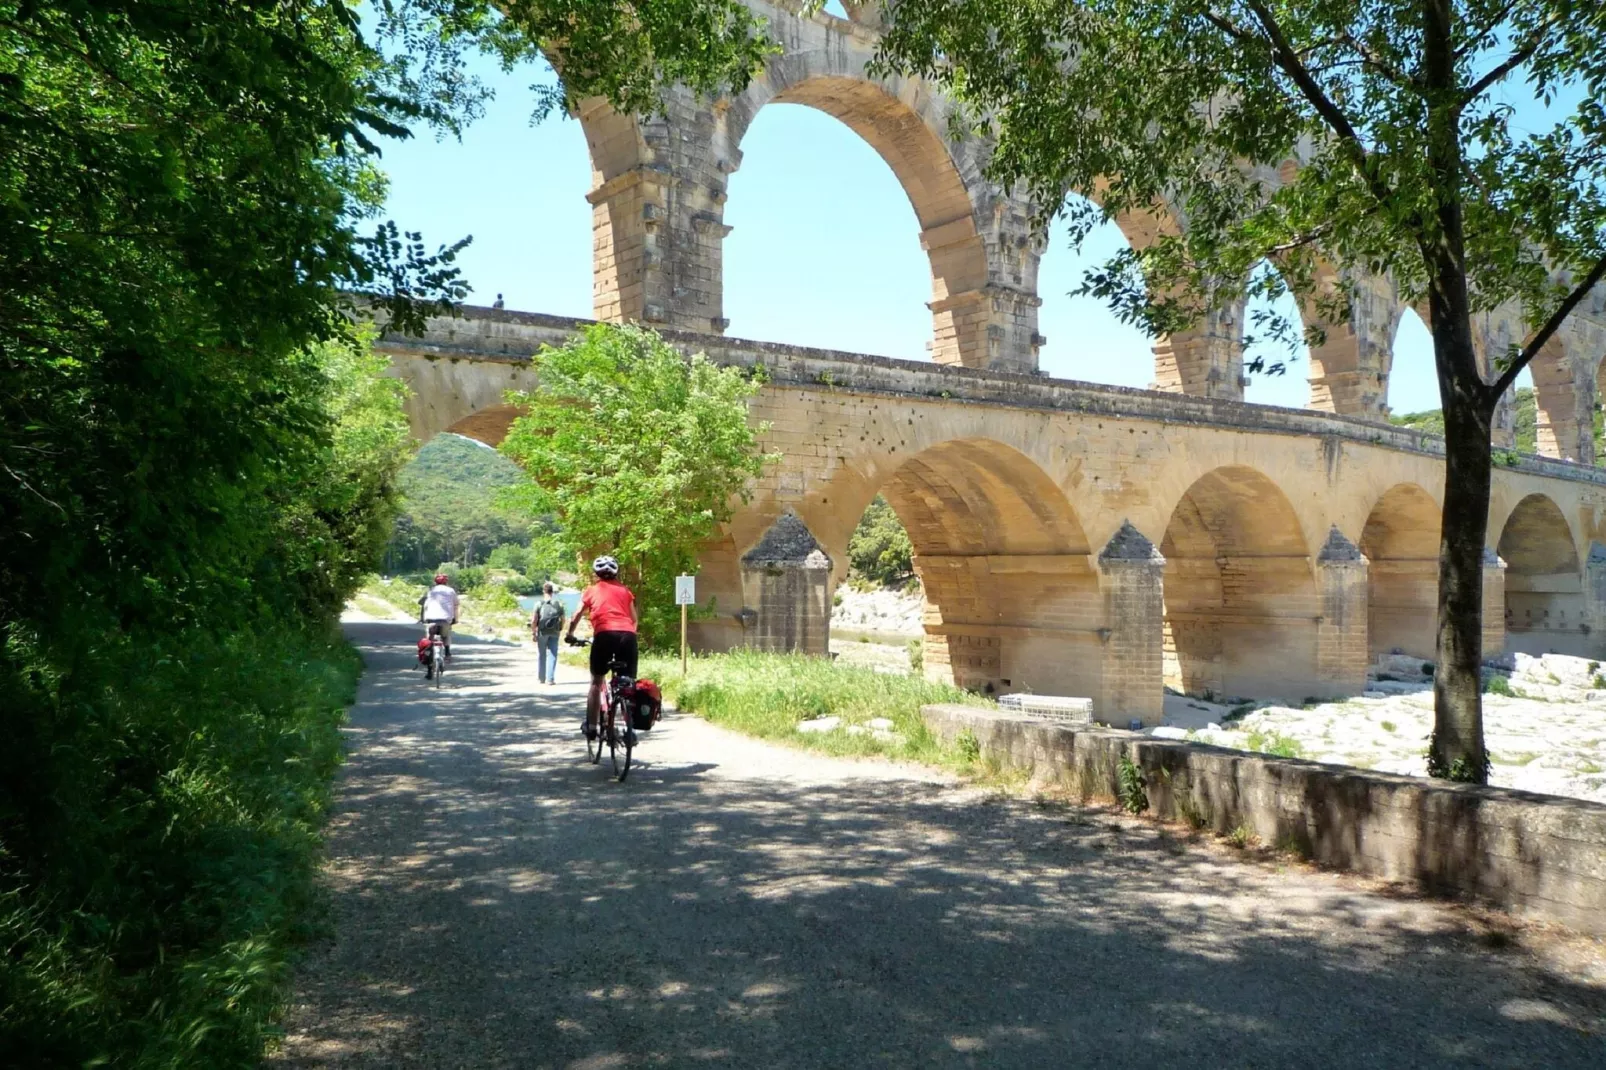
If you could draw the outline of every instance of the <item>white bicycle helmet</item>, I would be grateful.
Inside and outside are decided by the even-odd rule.
[[[610,555],[603,555],[595,559],[592,566],[594,573],[605,578],[612,578],[617,576],[619,569],[619,565],[616,559]]]

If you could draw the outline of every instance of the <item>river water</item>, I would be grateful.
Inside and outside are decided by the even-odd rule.
[[[563,605],[567,616],[572,617],[579,605],[581,594],[576,591],[560,591],[556,596],[559,602]],[[517,600],[520,608],[525,614],[533,614],[535,606],[541,600],[538,594],[528,596],[519,596]]]

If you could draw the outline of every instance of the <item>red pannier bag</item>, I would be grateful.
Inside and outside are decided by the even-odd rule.
[[[630,699],[630,716],[631,726],[637,731],[648,731],[655,725],[661,716],[662,704],[661,692],[657,684],[649,679],[640,679],[636,683]]]
[[[420,664],[428,665],[431,661],[431,649],[432,641],[428,636],[417,641],[417,657]]]

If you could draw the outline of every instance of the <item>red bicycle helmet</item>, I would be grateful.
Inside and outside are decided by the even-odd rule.
[[[443,573],[438,573],[433,577],[433,582],[438,585],[445,585],[449,583],[449,577]]]

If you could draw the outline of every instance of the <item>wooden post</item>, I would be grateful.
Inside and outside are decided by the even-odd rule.
[[[695,601],[695,580],[692,575],[676,576],[675,594],[677,603],[681,609],[681,647],[682,677],[687,675],[687,651],[688,645],[687,634],[689,605]]]

